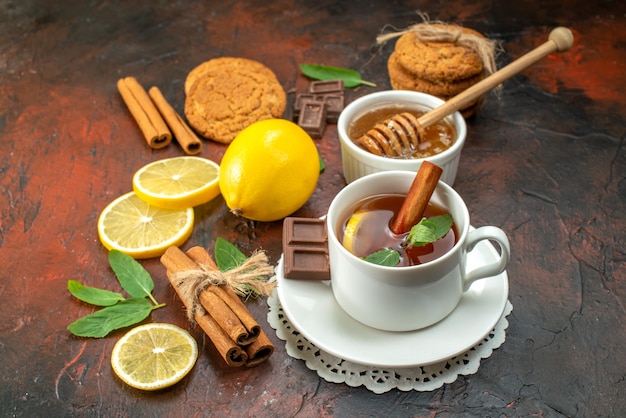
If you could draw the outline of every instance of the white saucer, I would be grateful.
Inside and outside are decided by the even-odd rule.
[[[277,293],[284,312],[294,327],[311,343],[330,354],[357,364],[393,368],[413,367],[441,362],[463,353],[473,347],[490,333],[502,315],[508,298],[508,279],[506,271],[499,275],[475,282],[463,296],[459,304],[451,314],[435,325],[421,330],[409,332],[391,332],[374,329],[360,323],[344,312],[335,301],[331,287],[331,281],[313,281],[284,279],[283,261],[282,256],[275,271],[278,284]],[[467,268],[472,269],[496,260],[499,255],[489,241],[481,241],[469,254]]]

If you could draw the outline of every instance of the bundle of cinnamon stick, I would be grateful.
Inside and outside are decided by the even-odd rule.
[[[209,285],[205,288],[198,291],[197,298],[189,296],[187,292],[181,290],[181,273],[202,270],[219,270],[212,258],[204,248],[197,246],[190,249],[185,253],[177,247],[169,247],[160,258],[161,263],[166,267],[168,279],[187,309],[189,315],[203,330],[213,343],[220,355],[229,366],[255,366],[267,360],[274,351],[274,346],[236,293],[227,285]]]
[[[172,133],[187,155],[199,154],[202,149],[202,142],[190,127],[167,101],[157,86],[151,87],[147,93],[135,77],[125,77],[117,81],[118,90],[128,108],[143,134],[149,146],[154,149],[159,149],[169,145],[172,139]]]

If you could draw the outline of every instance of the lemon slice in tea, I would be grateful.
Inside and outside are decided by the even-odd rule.
[[[350,218],[347,223],[344,232],[342,243],[345,248],[352,253],[356,255],[356,247],[358,239],[357,236],[367,217],[369,211],[361,210],[357,210]]]
[[[135,193],[143,200],[155,206],[170,209],[185,209],[203,204],[213,199],[220,193],[219,184],[219,178],[220,168],[218,164],[208,159],[195,156],[181,156],[154,161],[144,166],[134,174],[132,182]]]
[[[196,341],[187,331],[172,324],[160,323],[152,323],[135,327],[126,333],[115,345],[112,352],[111,361],[112,367],[115,373],[122,381],[135,388],[145,390],[156,390],[168,387],[182,380],[195,365],[198,355],[198,350]]]
[[[98,220],[98,234],[101,242],[109,250],[116,249],[135,258],[146,258],[157,257],[163,254],[168,247],[182,245],[192,233],[194,224],[194,212],[192,208],[177,210],[163,209],[149,204],[142,200],[132,191],[119,197],[108,205],[101,213]]]

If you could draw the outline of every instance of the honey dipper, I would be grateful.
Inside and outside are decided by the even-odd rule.
[[[419,118],[408,112],[397,114],[377,124],[355,142],[362,147],[374,154],[391,157],[403,157],[410,154],[417,148],[424,129],[467,105],[500,84],[553,52],[563,52],[571,48],[574,40],[572,32],[566,27],[557,27],[550,32],[548,41],[537,47],[516,60],[445,102],[440,106],[420,116]]]

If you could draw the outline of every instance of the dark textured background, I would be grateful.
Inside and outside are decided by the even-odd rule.
[[[434,1],[258,1],[69,1],[0,0],[0,271],[0,415],[10,417],[59,416],[103,417],[122,416],[463,416],[624,416],[626,412],[626,350],[625,315],[626,285],[626,160],[624,119],[626,112],[626,5],[623,1],[539,0],[498,2],[484,0]],[[198,329],[191,330],[201,345],[201,355],[192,373],[178,385],[158,393],[144,393],[125,386],[113,374],[109,363],[111,350],[121,331],[101,340],[81,340],[70,335],[65,326],[92,309],[75,301],[65,289],[68,278],[99,287],[115,287],[106,252],[97,239],[96,221],[101,210],[116,196],[131,190],[132,173],[149,161],[183,154],[176,144],[158,152],[149,150],[116,90],[117,78],[135,75],[144,86],[158,85],[171,103],[182,113],[184,76],[198,63],[217,56],[239,56],[259,60],[272,68],[287,91],[304,89],[308,81],[298,72],[299,63],[315,63],[354,68],[379,86],[347,91],[348,101],[373,91],[390,88],[385,65],[394,41],[377,48],[374,37],[384,29],[401,28],[420,21],[417,11],[427,12],[431,18],[466,25],[502,42],[504,50],[497,58],[501,66],[546,40],[548,32],[557,25],[571,26],[577,41],[570,52],[550,56],[505,84],[499,96],[491,95],[481,113],[471,121],[455,187],[467,201],[474,225],[494,224],[503,228],[511,238],[510,299],[514,307],[504,345],[482,362],[478,372],[428,393],[392,391],[382,395],[322,380],[301,361],[287,357],[283,345],[265,321],[267,307],[262,300],[249,305],[277,346],[270,361],[255,369],[227,369]],[[197,209],[197,226],[185,247],[202,244],[211,250],[216,237],[225,237],[247,252],[264,247],[274,263],[280,255],[280,222],[252,225],[232,216],[220,197]],[[331,125],[317,144],[328,166],[313,197],[297,216],[321,216],[334,196],[343,186],[336,129]],[[142,262],[156,280],[155,298],[169,305],[152,313],[151,319],[189,326],[157,260]],[[219,161],[225,146],[207,142],[201,155]]]

